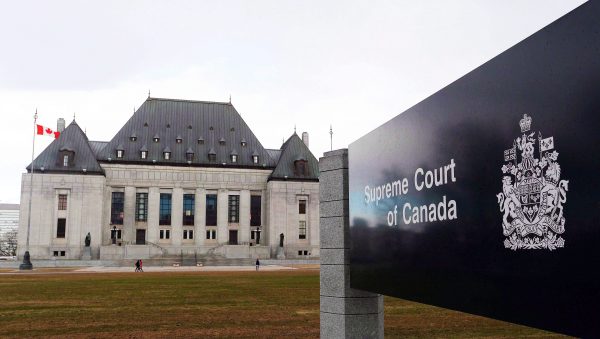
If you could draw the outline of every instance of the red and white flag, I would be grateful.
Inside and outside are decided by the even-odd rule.
[[[56,138],[58,138],[60,136],[60,132],[56,131],[54,131],[51,129],[47,127],[41,126],[43,125],[36,124],[37,128],[37,135],[44,135],[53,136]]]

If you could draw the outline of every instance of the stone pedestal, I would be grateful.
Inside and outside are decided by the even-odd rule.
[[[24,252],[23,263],[20,264],[19,269],[22,270],[32,270],[33,268],[33,266],[30,260],[30,255],[29,251]]]
[[[348,153],[347,149],[326,152],[319,162],[320,180],[320,338],[384,338],[384,319],[383,296],[378,294],[350,288],[349,259],[350,252],[348,186]]]
[[[81,260],[90,260],[92,259],[91,252],[91,247],[87,246],[88,247],[84,247],[82,253]]]
[[[281,260],[286,259],[283,247],[278,247],[277,250],[276,254],[276,258]]]

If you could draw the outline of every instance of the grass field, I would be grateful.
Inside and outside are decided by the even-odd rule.
[[[113,338],[194,337],[255,337],[268,338],[279,337],[310,338],[319,336],[319,270],[296,270],[273,272],[131,273],[58,273],[46,272],[36,274],[0,275],[0,337]],[[542,338],[559,336],[552,333],[387,297],[385,301],[385,337],[431,338],[436,337],[475,337],[498,338],[529,337]]]

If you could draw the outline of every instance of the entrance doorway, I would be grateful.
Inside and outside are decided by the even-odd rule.
[[[236,230],[229,230],[229,244],[232,245],[237,245],[238,243],[238,231]]]
[[[136,232],[136,245],[144,245],[145,243],[145,238],[146,230],[144,229],[137,229]]]

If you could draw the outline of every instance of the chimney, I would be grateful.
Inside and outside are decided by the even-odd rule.
[[[57,131],[61,133],[64,131],[65,127],[65,120],[63,118],[59,118],[57,121]]]
[[[309,147],[309,136],[307,132],[303,132],[302,135],[302,140],[307,147]]]

